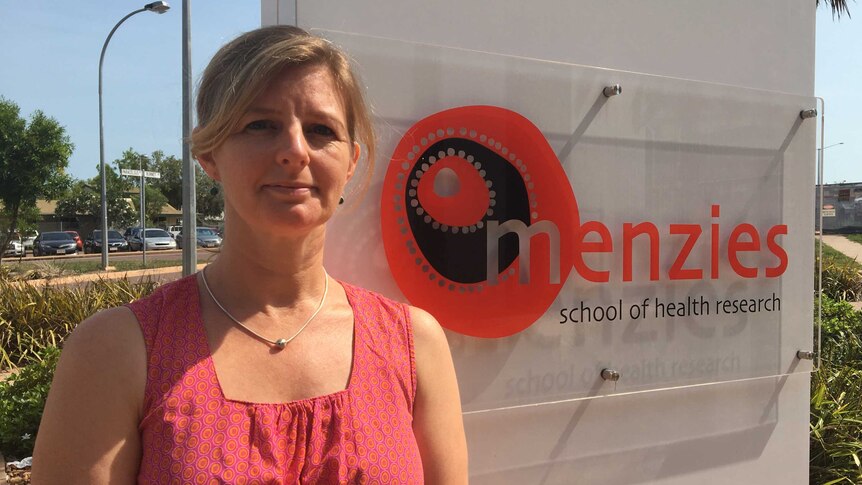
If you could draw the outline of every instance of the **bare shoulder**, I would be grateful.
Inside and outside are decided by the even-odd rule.
[[[467,483],[467,448],[461,412],[459,392],[452,358],[445,333],[435,318],[426,311],[411,306],[410,315],[413,326],[417,382],[413,427],[422,460],[426,483],[439,483],[456,484]]]
[[[446,336],[440,324],[431,314],[426,311],[416,307],[410,306],[409,310],[414,336],[414,345],[417,350],[424,349],[439,351],[444,350],[447,354],[449,351]]]
[[[61,365],[74,373],[62,376],[69,378],[91,376],[100,376],[102,384],[107,386],[118,385],[123,387],[140,383],[140,378],[146,375],[146,350],[143,335],[136,317],[128,307],[115,307],[98,312],[77,326],[65,343],[61,357]]]
[[[122,349],[126,352],[135,349],[128,346],[136,347],[140,351],[145,352],[145,344],[138,320],[128,307],[122,306],[99,311],[77,326],[68,339],[64,346],[64,352],[75,353],[85,350],[95,352],[98,357],[110,357],[112,352]]]
[[[128,307],[115,307],[98,312],[77,326],[64,345],[58,368],[58,376],[68,382],[74,382],[78,385],[95,386],[119,396],[124,396],[130,400],[129,404],[134,404],[136,413],[140,411],[146,378],[146,350],[143,335],[137,319]]]
[[[146,376],[146,350],[143,336],[135,316],[128,308],[120,307],[101,311],[79,324],[64,344],[38,432],[34,454],[34,483],[104,483],[112,481],[130,482],[138,465],[140,449],[137,427],[141,417]]]

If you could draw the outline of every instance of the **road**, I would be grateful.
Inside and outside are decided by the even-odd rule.
[[[68,260],[81,261],[93,260],[94,261],[99,261],[101,257],[101,253],[91,254],[84,254],[83,252],[73,255],[49,256],[33,257],[31,252],[20,261],[27,262],[44,260],[53,261],[64,261]],[[177,260],[179,265],[181,265],[182,255],[182,250],[151,250],[147,252],[147,261],[166,260]],[[142,252],[138,251],[132,252],[113,252],[109,254],[109,262],[113,261],[130,260],[142,260]],[[217,250],[209,249],[198,249],[197,254],[198,262],[205,262],[214,255]],[[18,262],[19,258],[6,256],[2,261],[5,264],[13,264]]]

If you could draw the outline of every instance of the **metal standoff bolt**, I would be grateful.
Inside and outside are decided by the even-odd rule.
[[[816,117],[818,113],[816,109],[805,109],[807,110],[802,110],[800,113],[800,118],[804,119]]]
[[[810,351],[798,350],[796,354],[797,358],[801,360],[813,360],[815,356],[814,352]]]
[[[613,369],[606,368],[601,371],[601,376],[603,380],[607,381],[611,381],[615,382],[619,380],[620,376],[619,372]]]
[[[606,86],[603,90],[603,95],[608,98],[622,93],[622,89],[619,84],[615,84],[610,86]]]

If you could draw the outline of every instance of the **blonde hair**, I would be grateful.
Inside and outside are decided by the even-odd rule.
[[[352,142],[364,144],[368,166],[363,187],[367,184],[374,162],[376,144],[372,122],[359,80],[347,56],[333,44],[298,27],[280,25],[260,28],[243,34],[222,47],[214,56],[203,73],[198,90],[196,105],[198,125],[191,137],[191,150],[194,157],[211,152],[222,144],[235,127],[251,103],[277,74],[292,66],[319,65],[328,68],[344,105],[348,133]]]

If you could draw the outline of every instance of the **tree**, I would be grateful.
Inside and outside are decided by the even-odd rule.
[[[222,192],[217,182],[210,178],[199,166],[195,166],[196,178],[196,202],[198,214],[206,218],[221,218],[224,211],[224,201]]]
[[[846,14],[849,19],[851,17],[849,11],[848,6],[846,0],[824,0],[824,2],[830,6],[834,17],[840,18],[842,14]],[[820,6],[821,0],[816,0],[816,6]]]
[[[118,167],[122,168],[141,169],[155,171],[161,174],[161,178],[147,180],[146,198],[150,201],[151,187],[158,190],[169,204],[175,208],[182,209],[183,199],[182,160],[172,155],[166,155],[160,150],[155,151],[149,156],[137,152],[130,147],[117,162]],[[222,215],[224,208],[223,197],[216,182],[210,179],[200,167],[195,166],[196,180],[196,202],[198,215],[207,218],[216,218]],[[151,203],[147,202],[147,213],[151,215]]]
[[[35,210],[37,198],[55,198],[66,189],[71,180],[64,172],[74,147],[63,127],[54,119],[37,110],[31,115],[29,123],[21,117],[19,107],[13,102],[0,97],[0,201],[3,207],[3,227],[0,227],[0,248],[5,248],[11,237],[11,232],[20,228],[22,213]]]
[[[167,199],[158,188],[149,185],[149,181],[147,181],[145,192],[145,214],[147,221],[147,226],[151,225],[149,221],[154,221],[162,214],[164,206],[168,201]]]
[[[161,178],[153,181],[153,186],[159,189],[166,198],[169,204],[175,208],[182,208],[182,161],[173,155],[165,156],[162,151],[155,151],[151,155],[153,170],[161,173]]]
[[[71,188],[59,199],[56,210],[57,214],[68,217],[74,217],[80,215],[88,215],[97,220],[101,220],[101,173],[94,178],[84,181],[77,181],[73,183]],[[124,179],[110,166],[106,166],[106,179],[107,209],[109,226],[117,229],[135,225],[138,218],[136,211],[129,203],[128,191],[131,187],[131,183]]]

